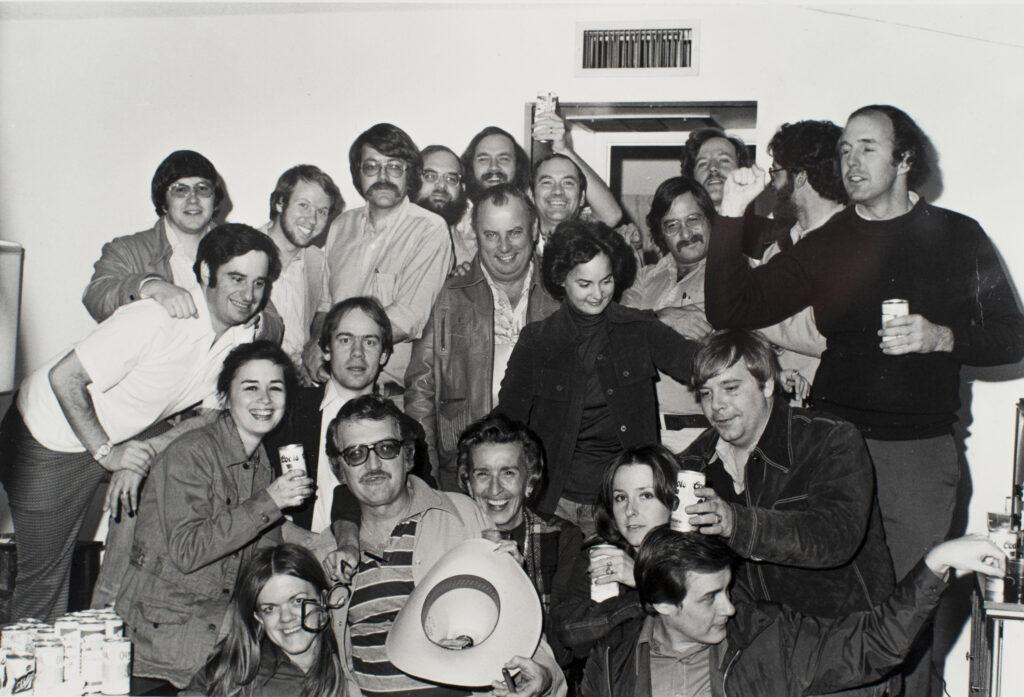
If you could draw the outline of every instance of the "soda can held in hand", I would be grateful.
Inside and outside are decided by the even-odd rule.
[[[302,444],[289,444],[279,447],[279,453],[282,473],[287,473],[294,470],[300,470],[305,477],[307,471],[304,456],[304,450]]]
[[[696,495],[696,488],[705,486],[706,480],[704,473],[691,470],[681,470],[677,475],[676,494],[678,502],[670,517],[670,529],[681,532],[690,532],[695,529],[689,522],[690,515],[685,512],[686,507],[700,502],[700,498]]]

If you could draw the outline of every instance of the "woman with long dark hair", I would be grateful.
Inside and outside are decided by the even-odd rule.
[[[529,425],[541,438],[547,454],[549,482],[536,506],[542,513],[554,513],[578,525],[588,536],[594,532],[593,511],[599,482],[607,466],[626,449],[658,441],[659,422],[655,388],[659,370],[682,383],[688,383],[697,346],[657,319],[652,312],[622,307],[616,300],[632,283],[637,269],[630,246],[616,233],[603,223],[574,220],[560,224],[550,239],[543,258],[543,282],[552,296],[563,301],[560,309],[546,319],[525,326],[514,349],[501,386],[497,410]]]
[[[309,551],[294,544],[283,544],[257,552],[242,571],[227,617],[227,633],[184,693],[214,697],[278,697],[284,695],[303,695],[307,697],[342,697],[346,691],[337,643],[330,625],[330,610],[340,607],[347,598],[347,589],[341,585],[330,586],[321,566]]]

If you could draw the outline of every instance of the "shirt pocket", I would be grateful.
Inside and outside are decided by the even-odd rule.
[[[569,401],[570,385],[570,374],[562,371],[553,370],[548,368],[542,368],[535,371],[533,390],[535,396],[543,400],[559,402]]]
[[[808,509],[809,505],[809,498],[807,493],[777,499],[771,508],[777,510],[796,511],[803,511]]]
[[[383,272],[375,270],[371,283],[371,294],[385,307],[391,305],[395,300],[397,292],[397,275]]]
[[[649,355],[629,355],[613,359],[614,377],[615,383],[619,385],[626,385],[646,381],[652,381],[657,373]]]

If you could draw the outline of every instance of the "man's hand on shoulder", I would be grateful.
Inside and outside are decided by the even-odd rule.
[[[197,309],[191,294],[186,290],[164,280],[156,278],[152,278],[144,281],[139,290],[140,297],[153,299],[160,303],[171,317],[179,319],[194,317],[198,316]]]
[[[742,217],[747,208],[766,188],[768,181],[768,176],[766,172],[755,164],[750,168],[738,168],[732,171],[727,178],[724,185],[722,202],[719,211],[722,216],[731,217]]]
[[[890,319],[878,333],[882,340],[879,346],[885,355],[900,355],[912,353],[951,352],[955,344],[952,330],[947,327],[932,323],[921,315],[913,314]]]
[[[694,341],[700,341],[712,332],[713,328],[707,320],[703,311],[697,308],[668,307],[657,311],[656,315],[660,321],[670,327],[685,338]]]
[[[299,369],[299,378],[301,383],[306,386],[324,383],[329,378],[325,365],[325,356],[318,343],[318,337],[312,337],[307,343],[303,350],[301,362]]]

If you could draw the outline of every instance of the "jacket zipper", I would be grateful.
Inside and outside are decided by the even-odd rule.
[[[607,693],[608,697],[613,697],[611,676],[610,669],[610,646],[606,647],[605,660],[606,668],[606,672],[608,692]]]
[[[723,690],[723,697],[728,697],[727,680],[731,669],[740,655],[741,650],[737,650],[736,652],[730,660],[723,673],[723,680],[722,684]]]

